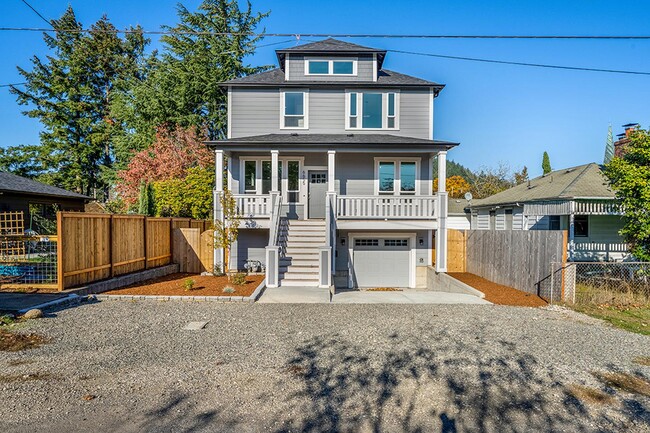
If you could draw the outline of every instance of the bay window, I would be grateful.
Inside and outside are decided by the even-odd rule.
[[[348,92],[346,95],[347,104],[346,109],[347,118],[346,129],[399,129],[398,123],[399,103],[399,94],[395,92],[372,92]]]

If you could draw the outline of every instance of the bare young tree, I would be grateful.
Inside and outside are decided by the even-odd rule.
[[[221,195],[220,202],[223,214],[223,221],[217,220],[212,230],[213,248],[224,248],[223,271],[230,279],[230,266],[229,259],[231,248],[234,243],[238,239],[239,228],[241,217],[237,208],[236,201],[231,192],[226,188]]]

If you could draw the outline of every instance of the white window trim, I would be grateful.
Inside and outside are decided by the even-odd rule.
[[[356,238],[377,238],[382,239],[399,238],[401,239],[408,238],[410,243],[409,278],[409,288],[416,288],[416,252],[417,248],[416,241],[416,233],[348,233],[348,288],[354,288],[354,242]]]
[[[305,68],[305,76],[358,76],[358,58],[306,58],[304,62]],[[351,61],[353,64],[353,70],[352,74],[334,74],[333,69],[333,64],[337,61]],[[311,61],[320,62],[328,62],[328,73],[309,73],[309,64]]]
[[[386,196],[396,195],[411,196],[415,196],[420,195],[420,176],[421,170],[420,168],[421,158],[401,158],[379,157],[374,157],[374,191],[375,195]],[[379,192],[379,162],[393,162],[395,165],[395,171],[394,188],[392,194],[389,192]],[[412,193],[401,192],[401,175],[400,171],[402,162],[415,162],[415,191]]]
[[[345,130],[356,131],[360,130],[367,131],[375,131],[379,130],[396,131],[400,130],[400,89],[345,89]],[[382,96],[382,128],[363,128],[363,93],[380,93]],[[389,92],[395,94],[395,128],[388,128],[388,96]],[[350,125],[350,98],[352,93],[357,94],[357,127],[353,129]]]
[[[302,191],[303,192],[302,172],[305,168],[304,163],[304,156],[280,156],[277,161],[281,167],[282,173],[282,177],[279,182],[281,193],[285,199],[288,198],[288,161],[299,161],[298,193],[299,201],[295,203],[303,203]],[[251,194],[252,191],[245,191],[245,174],[244,170],[246,161],[256,161],[256,186],[255,195],[262,195],[262,161],[271,161],[271,155],[267,156],[257,156],[245,157],[240,159],[240,167],[239,194]]]
[[[280,89],[280,129],[285,130],[305,130],[309,129],[309,89]],[[303,92],[303,107],[304,127],[286,127],[284,122],[285,118],[285,93],[300,93]]]

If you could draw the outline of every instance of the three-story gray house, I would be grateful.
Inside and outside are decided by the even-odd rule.
[[[383,69],[386,51],[331,39],[316,42],[277,51],[279,68],[222,83],[228,92],[228,138],[207,143],[216,153],[215,218],[223,218],[219,199],[225,188],[232,192],[243,217],[239,237],[231,252],[230,262],[242,270],[250,260],[266,267],[266,287],[283,285],[357,287],[425,287],[427,268],[434,263],[436,271],[446,271],[446,238],[447,194],[445,190],[446,152],[458,143],[433,140],[434,100],[444,85]],[[433,166],[437,156],[440,191],[433,195]],[[223,251],[216,251],[215,263],[223,262]],[[221,176],[225,160],[228,176]]]

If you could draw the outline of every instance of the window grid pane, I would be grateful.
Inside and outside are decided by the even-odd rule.
[[[400,165],[400,188],[402,192],[415,192],[416,172],[416,166],[415,162],[402,162]]]
[[[395,166],[394,162],[380,162],[379,165],[378,176],[379,174],[379,192],[394,192]]]
[[[300,92],[285,92],[285,115],[304,115],[304,93]]]
[[[299,191],[299,161],[288,161],[288,191]]]
[[[327,61],[309,61],[309,74],[328,74],[329,72],[329,62]]]
[[[353,62],[351,61],[334,61],[333,64],[333,74],[347,74],[349,75],[353,74]]]
[[[256,161],[245,161],[245,175],[244,173],[245,180],[245,192],[256,192]]]
[[[393,93],[389,93],[388,96],[388,116],[394,116],[395,114],[395,94]]]
[[[363,111],[362,128],[381,128],[382,126],[383,113],[382,106],[382,94],[378,93],[363,93]]]

